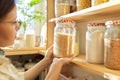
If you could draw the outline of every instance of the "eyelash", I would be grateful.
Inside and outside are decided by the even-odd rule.
[[[15,24],[19,21],[15,21],[13,22],[11,23],[14,24]]]

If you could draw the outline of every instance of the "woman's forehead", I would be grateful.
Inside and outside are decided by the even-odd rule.
[[[17,16],[17,14],[16,5],[7,15],[4,19],[6,21],[15,20]]]

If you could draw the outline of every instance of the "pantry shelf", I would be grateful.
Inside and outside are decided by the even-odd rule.
[[[44,55],[46,48],[44,47],[37,47],[33,48],[23,48],[19,49],[7,48],[2,49],[5,51],[5,55],[8,56],[17,55],[21,55],[34,54],[39,54]]]
[[[54,18],[50,19],[50,22],[52,22],[59,19],[65,18],[72,19],[73,20],[82,22],[87,21],[96,20],[101,19],[105,19],[109,18],[116,17],[120,16],[120,1],[118,0],[114,1],[112,1],[101,4],[96,6],[84,9],[76,12],[65,15],[58,18]]]
[[[120,78],[120,70],[114,70],[107,68],[102,64],[94,64],[86,62],[85,57],[85,55],[80,55],[74,59],[73,62],[75,64],[81,68],[82,69],[84,69],[92,72],[99,75],[104,77],[105,78],[112,80],[115,79],[115,80],[119,80]]]

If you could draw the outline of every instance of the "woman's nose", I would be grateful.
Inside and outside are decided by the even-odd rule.
[[[15,26],[16,31],[18,31],[20,29],[20,25],[18,21]]]

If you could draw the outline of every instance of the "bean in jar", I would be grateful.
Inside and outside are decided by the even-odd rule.
[[[105,45],[105,66],[112,69],[116,69],[120,70],[120,20],[116,20],[112,21],[107,21],[106,23],[107,29],[105,33],[104,43]]]
[[[78,50],[77,52],[78,48],[78,44],[76,43],[75,42],[75,38],[76,40],[75,35],[75,31],[74,24],[75,26],[75,21],[64,19],[60,20],[58,20],[56,26],[54,30],[54,55],[57,57],[66,57],[70,56],[74,54],[76,57],[78,54]]]

